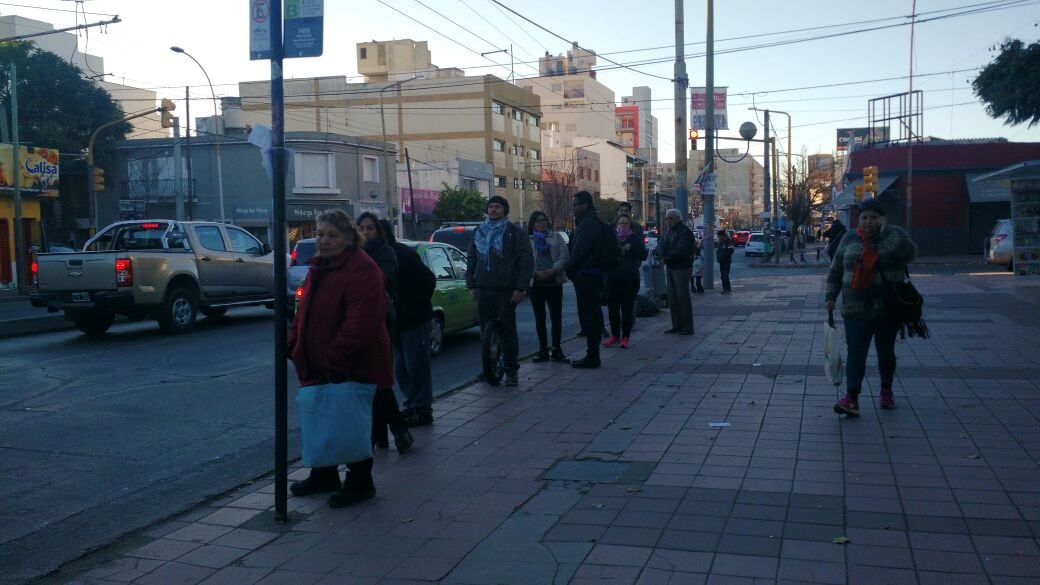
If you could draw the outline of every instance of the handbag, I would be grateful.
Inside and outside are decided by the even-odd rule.
[[[836,387],[841,386],[844,376],[843,356],[845,349],[845,341],[843,332],[836,328],[833,311],[829,311],[827,321],[824,326],[824,372],[829,381]]]
[[[888,280],[882,271],[882,277],[884,289],[884,304],[891,320],[898,329],[901,338],[912,337],[916,336],[924,339],[930,336],[927,326],[923,318],[923,307],[924,299],[910,280],[909,268],[905,269],[906,279],[902,282]]]
[[[361,461],[372,457],[371,433],[372,425],[372,405],[377,385],[349,382],[331,383],[301,387],[298,391],[296,398],[301,424],[303,464],[310,467],[328,467]]]

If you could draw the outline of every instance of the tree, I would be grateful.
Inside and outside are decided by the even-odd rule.
[[[575,165],[573,161],[548,161],[543,161],[541,173],[541,202],[542,210],[548,217],[555,229],[565,229],[570,222],[572,205],[571,201],[575,191],[576,179],[574,171]]]
[[[789,196],[781,197],[780,204],[781,211],[786,215],[790,232],[794,236],[802,226],[810,225],[813,215],[823,207],[825,201],[821,191],[814,187],[813,181],[803,173],[799,173],[796,168],[791,181],[791,192]]]
[[[484,218],[487,208],[487,198],[480,192],[474,190],[452,187],[444,183],[439,199],[435,205],[433,212],[435,217],[442,222],[449,221],[478,221]]]
[[[976,96],[986,103],[987,113],[994,118],[1005,117],[1005,124],[1014,125],[1028,122],[1028,128],[1040,123],[1040,42],[1035,42],[1027,46],[1020,40],[1006,39],[999,47],[1000,52],[994,60],[982,70],[972,83],[972,87]]]
[[[0,43],[0,96],[5,107],[2,115],[8,116],[11,97],[9,64],[16,65],[19,118],[19,139],[22,144],[57,149],[62,155],[60,163],[61,180],[58,200],[42,200],[45,229],[53,235],[71,234],[75,227],[75,217],[89,217],[90,210],[87,195],[87,172],[85,160],[79,157],[84,153],[91,135],[99,126],[122,118],[124,114],[108,93],[82,75],[82,71],[57,55],[40,49],[30,42]],[[103,166],[110,160],[107,148],[130,132],[130,124],[122,123],[106,129],[95,143],[95,165]],[[61,214],[55,215],[55,202]]]
[[[622,201],[610,198],[601,198],[597,204],[597,214],[602,221],[609,223],[615,223],[619,206]]]

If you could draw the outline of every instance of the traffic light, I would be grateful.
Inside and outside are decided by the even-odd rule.
[[[169,128],[173,126],[173,116],[172,112],[176,109],[175,103],[171,100],[164,97],[161,102],[161,126],[164,128]]]
[[[878,167],[874,166],[869,166],[863,168],[864,180],[863,184],[865,192],[873,193],[876,197],[878,188]]]
[[[699,132],[695,129],[691,129],[689,132],[689,137],[691,146],[691,150],[697,150],[698,146],[697,145],[697,141],[699,136]]]
[[[863,184],[855,184],[855,198],[856,202],[862,201],[864,197],[864,193],[865,189]]]
[[[100,192],[105,190],[105,181],[104,176],[105,172],[103,168],[97,167],[93,167],[92,170],[91,180],[94,192]]]

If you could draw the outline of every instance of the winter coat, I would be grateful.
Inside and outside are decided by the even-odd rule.
[[[678,223],[667,232],[662,244],[658,248],[658,253],[669,269],[690,269],[693,262],[693,249],[695,238],[689,227],[682,223]]]
[[[917,247],[904,230],[895,226],[889,226],[879,234],[876,246],[879,256],[879,260],[871,287],[858,291],[851,288],[854,270],[863,249],[863,243],[857,232],[853,231],[844,235],[833,259],[827,277],[825,300],[834,301],[840,292],[843,298],[841,313],[844,318],[867,319],[874,319],[886,314],[884,303],[884,280],[899,282],[904,281],[908,264],[916,258]]]
[[[727,237],[723,237],[716,244],[716,259],[719,264],[730,263],[735,250],[732,240]]]
[[[478,289],[508,291],[515,290],[526,291],[530,286],[534,265],[530,239],[522,229],[511,222],[503,234],[502,255],[489,250],[489,263],[478,257],[475,237],[470,243],[467,259],[466,283],[467,289]],[[484,226],[478,226],[476,230],[482,230]]]
[[[602,240],[604,232],[603,225],[595,208],[590,205],[582,215],[575,218],[575,227],[570,240],[570,256],[566,264],[566,274],[573,280],[577,274],[602,274],[601,266]]]
[[[421,326],[431,319],[433,315],[432,296],[436,287],[436,278],[432,271],[425,265],[416,250],[404,244],[396,243],[392,247],[397,256],[399,285],[398,296],[395,306],[397,317],[397,326],[400,331],[408,330]]]
[[[646,258],[648,253],[642,237],[633,232],[627,239],[618,242],[622,249],[622,254],[616,267],[610,272],[609,277],[611,281],[640,281],[640,265]],[[631,247],[627,250],[623,250],[626,245]]]
[[[396,252],[389,245],[384,239],[379,238],[365,242],[364,249],[376,262],[386,278],[386,290],[392,299],[397,299],[399,274],[399,266]]]
[[[316,256],[310,260],[311,267],[305,282],[303,294],[296,316],[288,332],[287,354],[294,364],[301,387],[325,382],[328,377],[344,376],[351,381],[375,384],[380,387],[393,386],[391,345],[385,324],[387,300],[383,274],[376,263],[361,249],[351,249],[336,257],[328,258]]]
[[[551,283],[534,281],[532,275],[532,284],[535,286],[549,286],[562,284],[566,282],[565,266],[569,257],[569,248],[558,231],[550,230],[547,234],[546,241],[549,245],[549,252],[552,262],[552,267],[556,272],[555,282]],[[534,245],[534,235],[530,236],[531,242],[533,267],[537,266],[537,258],[538,252]]]
[[[835,221],[829,229],[823,233],[823,237],[828,239],[828,244],[826,250],[827,256],[833,259],[842,238],[847,232],[847,228],[839,221]]]

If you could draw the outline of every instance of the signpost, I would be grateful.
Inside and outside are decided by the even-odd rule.
[[[284,43],[285,57],[289,58],[302,57],[314,57],[322,55],[323,49],[323,0],[285,0],[284,7]]]

